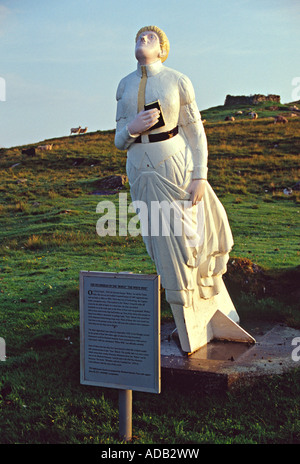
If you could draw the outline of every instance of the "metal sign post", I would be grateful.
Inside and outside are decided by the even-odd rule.
[[[132,440],[132,390],[119,390],[119,435],[122,440],[127,441]]]

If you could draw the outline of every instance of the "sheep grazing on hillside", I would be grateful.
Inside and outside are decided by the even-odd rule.
[[[252,112],[251,111],[250,116],[252,119],[257,119],[258,117],[257,113],[256,112]]]
[[[76,134],[80,133],[81,127],[80,125],[79,127],[75,128],[71,128],[70,132],[70,136],[72,134]]]
[[[274,118],[274,124],[279,123],[288,123],[288,122],[287,118],[284,117],[280,115],[279,115],[275,117]]]
[[[36,152],[35,153],[35,148],[33,147],[29,147],[31,148],[23,149],[22,150],[22,154],[25,154],[31,156],[35,156]]]
[[[235,118],[232,116],[226,116],[225,119],[225,121],[235,121]]]
[[[41,145],[37,147],[40,150],[45,151],[52,150],[53,144],[48,144],[46,145]]]

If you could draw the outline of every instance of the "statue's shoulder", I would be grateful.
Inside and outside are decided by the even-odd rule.
[[[164,66],[163,68],[163,72],[165,72],[168,77],[172,78],[177,80],[179,84],[180,85],[185,87],[191,85],[191,82],[189,78],[183,73],[175,69]]]
[[[168,67],[164,65],[162,68],[162,72],[166,73],[166,75],[171,76],[178,79],[182,76],[184,75],[179,71],[172,68]]]
[[[182,104],[188,104],[192,102],[195,98],[195,94],[193,85],[189,77],[183,73],[179,71],[164,66],[164,72],[166,72],[166,80],[170,83],[172,81],[176,83]]]
[[[117,92],[117,100],[121,99],[127,84],[131,82],[134,79],[136,79],[137,73],[136,71],[133,71],[121,79],[118,85]]]
[[[136,70],[126,75],[126,76],[121,79],[120,84],[123,82],[127,82],[128,80],[132,80],[133,78],[137,76],[137,72]]]

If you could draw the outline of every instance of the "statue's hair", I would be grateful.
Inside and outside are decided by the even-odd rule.
[[[155,32],[158,36],[160,41],[160,45],[161,47],[166,53],[161,59],[162,63],[163,62],[167,59],[169,52],[170,46],[169,41],[166,35],[161,29],[156,26],[151,25],[153,26],[146,26],[141,28],[138,32],[136,36],[136,43],[140,34],[146,31],[151,31]]]

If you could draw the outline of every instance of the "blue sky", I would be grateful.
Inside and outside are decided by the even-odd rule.
[[[292,101],[293,89],[293,79],[300,75],[299,44],[300,0],[105,0],[0,0],[0,81],[0,85],[5,81],[5,102],[0,88],[0,146],[7,147],[32,143],[59,136],[69,135],[71,126],[87,126],[89,131],[113,129],[115,125],[115,96],[117,85],[121,78],[136,68],[134,53],[134,40],[137,30],[144,25],[155,24],[165,31],[170,41],[171,49],[165,65],[181,71],[190,77],[194,85],[199,110],[223,104],[227,93],[248,95],[256,93],[275,93],[280,95],[283,103]]]

